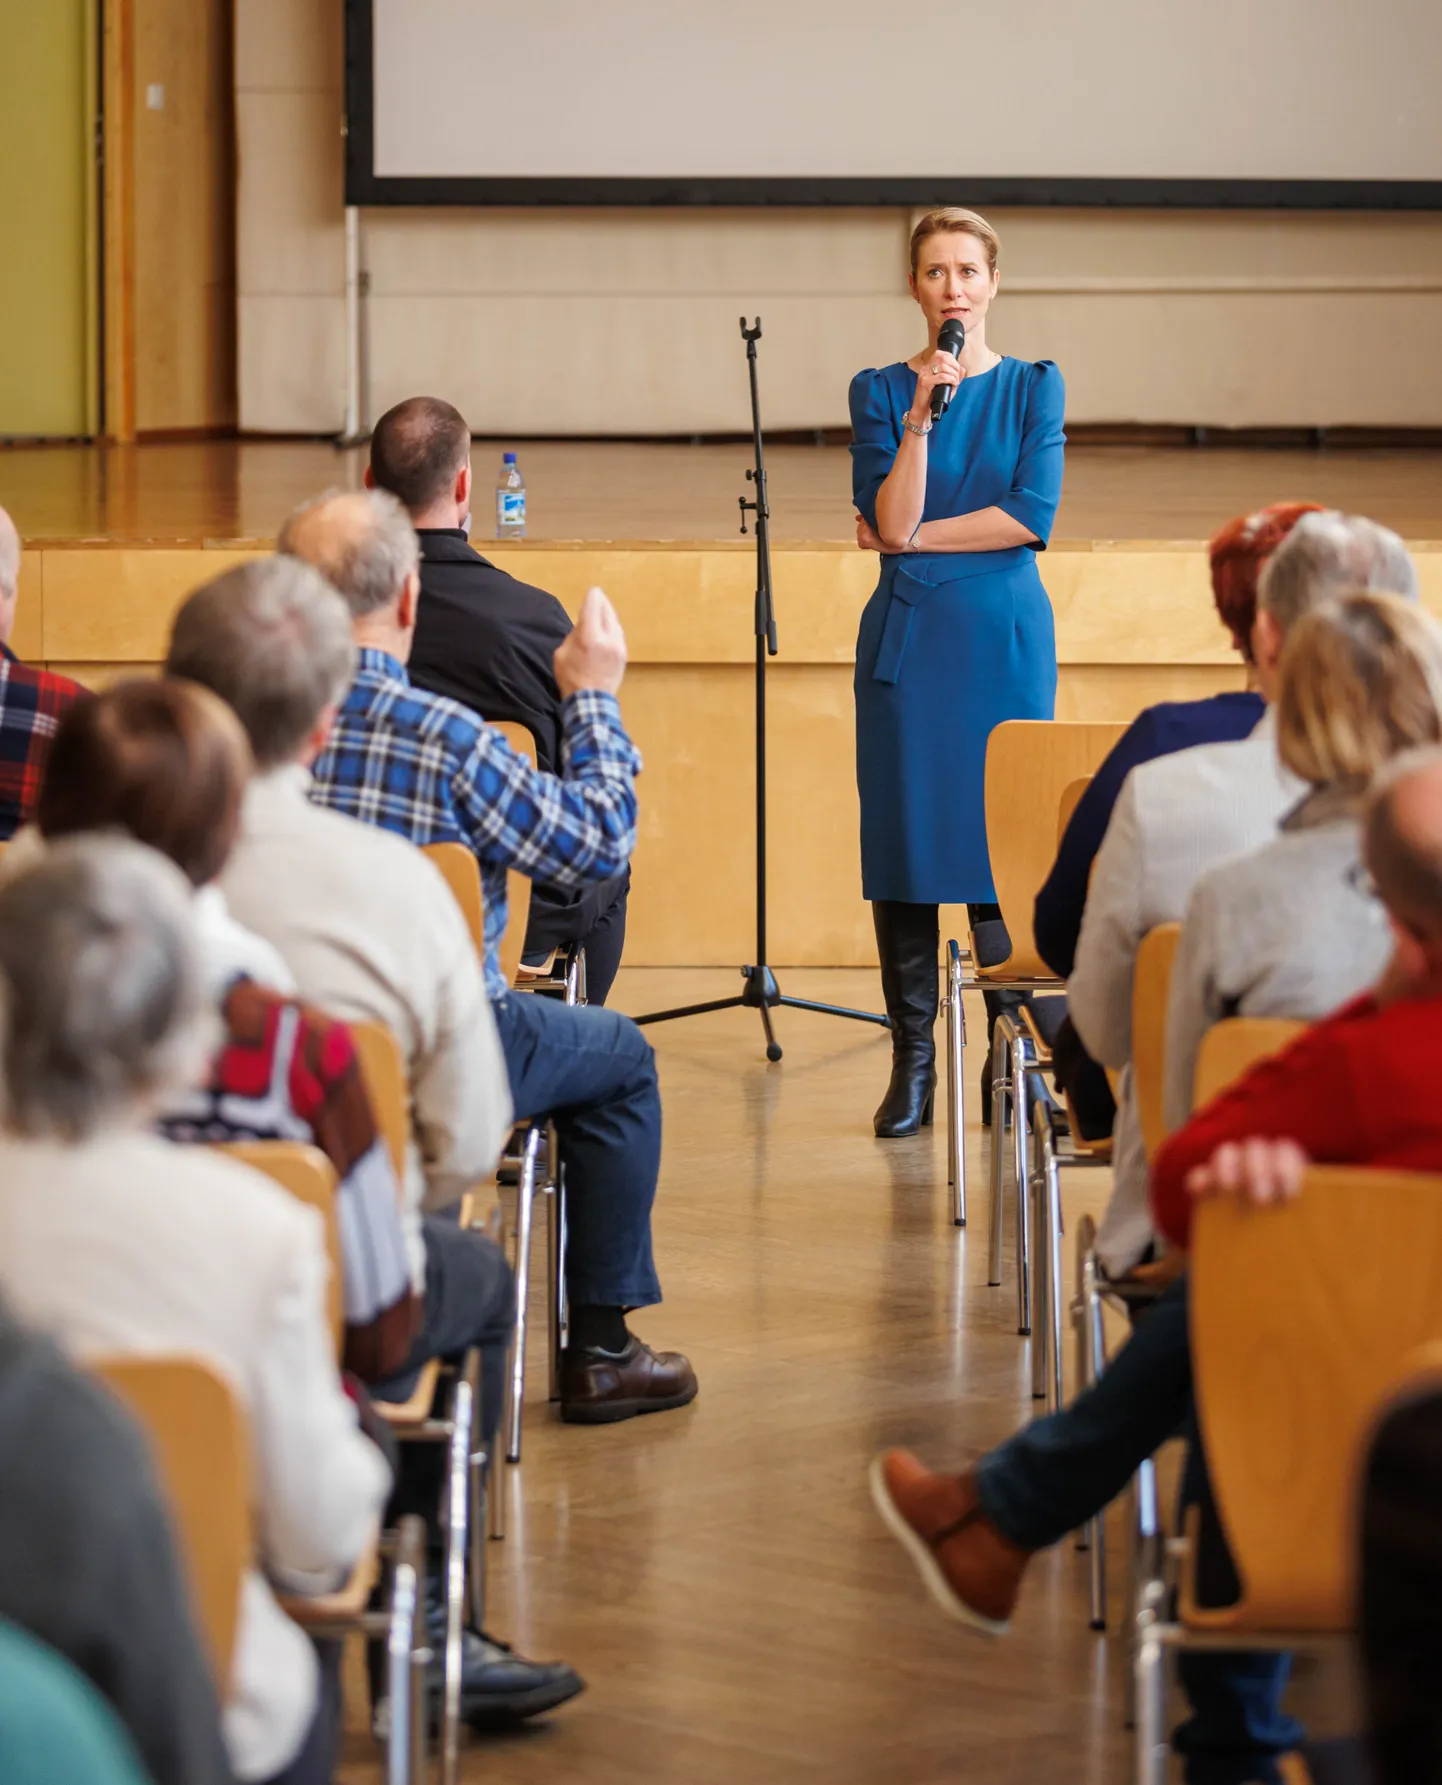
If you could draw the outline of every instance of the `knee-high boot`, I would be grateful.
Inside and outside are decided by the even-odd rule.
[[[880,956],[884,999],[892,1024],[893,1058],[890,1084],[873,1120],[877,1137],[890,1138],[911,1135],[931,1121],[936,1080],[934,1028],[938,1012],[938,906],[894,901],[874,901],[871,908]]]

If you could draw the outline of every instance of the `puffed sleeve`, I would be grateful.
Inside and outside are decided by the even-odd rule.
[[[853,465],[853,504],[872,527],[876,526],[876,498],[881,485],[891,471],[899,443],[899,432],[893,419],[884,376],[876,370],[863,370],[853,379],[849,391],[849,405],[853,440],[850,449]]]
[[[1028,392],[1022,440],[1016,471],[1010,490],[997,506],[1034,534],[1037,549],[1045,549],[1061,494],[1065,439],[1063,428],[1065,401],[1065,382],[1054,362],[1043,360],[1033,366]]]

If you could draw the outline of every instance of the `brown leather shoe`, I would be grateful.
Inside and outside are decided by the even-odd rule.
[[[689,1361],[680,1353],[654,1351],[632,1334],[625,1350],[619,1354],[583,1349],[568,1349],[563,1356],[561,1375],[561,1416],[565,1422],[593,1424],[619,1422],[637,1415],[679,1408],[694,1400],[699,1386]]]
[[[959,1477],[932,1474],[909,1452],[895,1449],[876,1458],[869,1473],[873,1500],[888,1528],[908,1552],[936,1604],[950,1616],[992,1635],[1005,1634],[1031,1554],[1005,1538],[981,1510],[970,1470]]]

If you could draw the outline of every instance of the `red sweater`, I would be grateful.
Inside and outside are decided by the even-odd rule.
[[[1255,1137],[1293,1139],[1317,1163],[1442,1173],[1442,999],[1408,1000],[1379,1007],[1370,995],[1358,999],[1309,1029],[1284,1051],[1260,1064],[1197,1113],[1165,1142],[1152,1164],[1152,1208],[1157,1227],[1174,1246],[1188,1246],[1194,1200],[1185,1193],[1185,1180],[1194,1167],[1207,1162],[1221,1143]]]

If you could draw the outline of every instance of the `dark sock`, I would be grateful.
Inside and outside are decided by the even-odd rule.
[[[576,1304],[570,1310],[569,1343],[577,1348],[619,1353],[625,1350],[630,1338],[623,1307]]]

